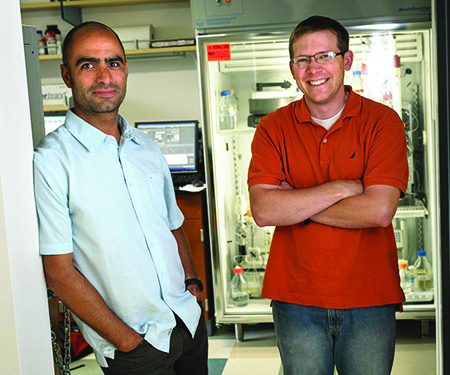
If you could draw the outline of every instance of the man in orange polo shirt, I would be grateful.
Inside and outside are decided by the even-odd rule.
[[[352,68],[353,54],[349,49],[349,34],[343,26],[330,18],[315,16],[302,21],[292,32],[289,43],[291,72],[304,96],[302,100],[294,102],[263,118],[257,128],[253,142],[248,181],[252,213],[259,226],[276,226],[264,281],[262,296],[273,300],[273,317],[285,374],[332,374],[335,365],[341,374],[389,374],[392,367],[395,343],[395,312],[405,299],[399,281],[396,246],[391,222],[400,198],[404,196],[407,187],[408,171],[404,125],[394,110],[354,93],[350,86],[344,86],[344,73]]]

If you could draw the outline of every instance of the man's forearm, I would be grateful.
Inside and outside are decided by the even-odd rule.
[[[195,267],[192,256],[187,239],[183,230],[182,227],[172,231],[172,232],[177,242],[179,255],[181,260],[182,265],[185,273],[186,279],[191,278],[196,278],[197,276]]]
[[[360,228],[386,227],[390,224],[396,211],[400,195],[400,191],[395,187],[383,185],[374,185],[367,188],[363,194],[350,197],[343,200],[311,217],[312,221],[326,225],[343,228],[355,229]]]
[[[172,232],[177,242],[179,255],[185,274],[185,279],[197,278],[197,275],[194,263],[190,249],[184,230],[181,227],[172,231]],[[198,301],[202,301],[202,294],[199,287],[196,285],[191,285],[187,287],[187,288],[191,294],[192,294],[196,297]]]
[[[62,255],[56,255],[52,256],[44,256],[44,264],[46,271],[47,282],[50,287],[75,315],[97,332],[101,336],[120,350],[125,352],[130,350],[137,346],[142,339],[140,335],[125,323],[112,312],[96,289],[77,270],[66,263],[58,262],[57,257],[62,257]]]
[[[294,189],[284,182],[280,186],[270,185],[255,185],[250,188],[250,197],[252,214],[256,223],[260,226],[279,226],[294,225],[300,223],[322,211],[332,206],[343,199],[350,196],[361,194],[363,190],[362,184],[360,180],[338,180],[309,188],[298,189]]]

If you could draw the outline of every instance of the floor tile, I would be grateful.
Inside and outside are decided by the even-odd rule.
[[[256,359],[244,358],[233,358],[228,360],[226,364],[222,375],[248,375],[252,374],[265,375],[275,375],[279,374],[281,363],[280,359],[274,358],[267,359],[261,358]]]
[[[223,370],[227,362],[227,359],[209,359],[208,361],[208,365],[209,375],[221,375],[223,374]]]
[[[96,359],[86,359],[86,357],[72,363],[70,367],[71,371],[71,375],[103,375],[102,371],[95,360]]]
[[[208,356],[210,358],[229,358],[230,355],[233,348],[236,343],[236,339],[210,339],[209,341]]]
[[[278,349],[275,340],[269,340],[265,339],[257,340],[256,339],[252,341],[237,342],[231,352],[230,358],[278,358],[280,357]]]

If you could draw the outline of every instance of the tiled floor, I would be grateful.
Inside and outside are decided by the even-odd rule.
[[[244,341],[240,342],[235,340],[234,327],[229,325],[220,327],[209,339],[209,375],[277,375],[282,374],[280,357],[276,345],[276,340],[272,324],[244,325]],[[397,321],[397,334],[396,353],[392,375],[436,375],[435,331],[434,324],[430,324],[430,336],[426,337],[421,337],[421,323],[417,321],[402,321]],[[72,363],[72,375],[103,375],[92,354]]]

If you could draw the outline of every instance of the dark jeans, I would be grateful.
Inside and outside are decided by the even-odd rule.
[[[100,367],[105,375],[204,375],[208,374],[208,352],[207,331],[203,310],[197,330],[193,339],[185,324],[176,316],[177,324],[172,333],[169,353],[163,352],[155,348],[145,340],[144,340],[134,349],[129,352],[123,352],[116,350],[114,359],[107,358],[108,368]]]

